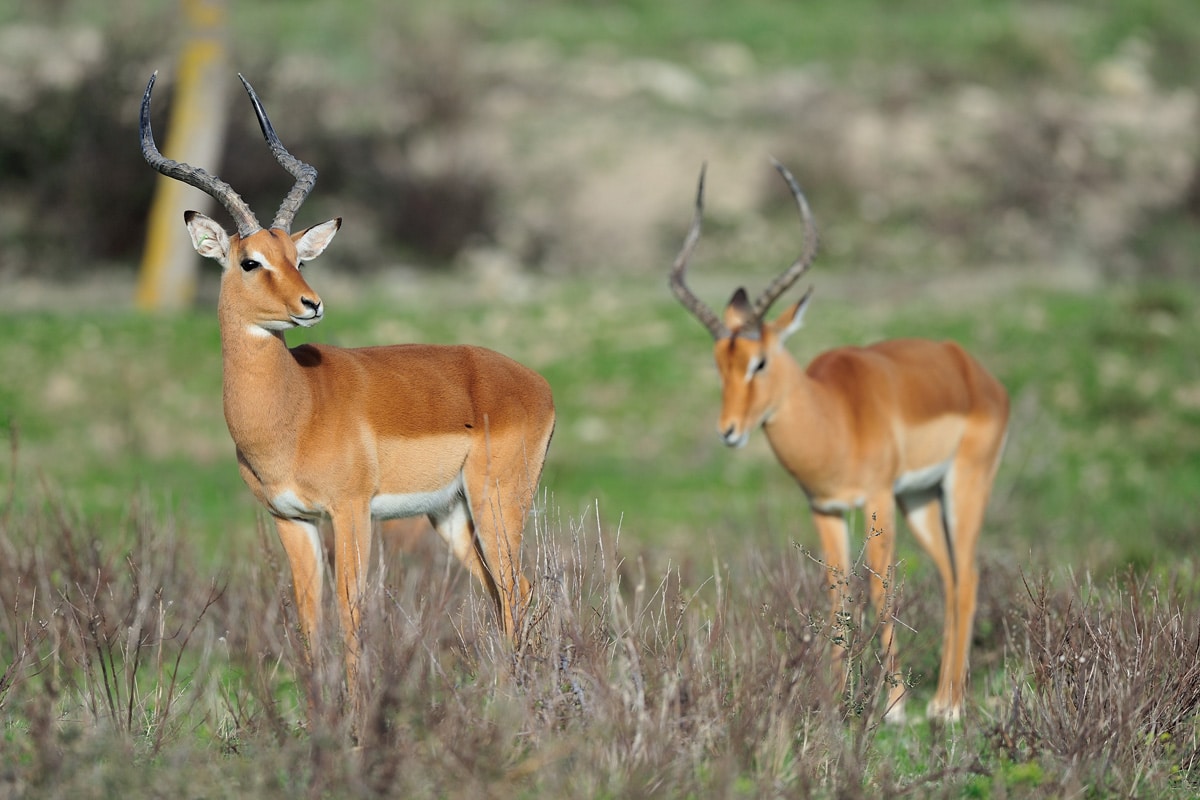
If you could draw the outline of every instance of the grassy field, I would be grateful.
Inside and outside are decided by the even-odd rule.
[[[1189,287],[1171,285],[1081,293],[1017,287],[998,301],[988,292],[950,307],[918,290],[893,309],[880,301],[858,308],[834,283],[817,297],[808,325],[791,347],[802,361],[836,343],[862,343],[887,336],[916,335],[960,340],[1003,380],[1015,402],[1012,436],[1000,475],[985,546],[1108,572],[1130,562],[1148,568],[1167,552],[1184,552],[1194,531],[1194,499],[1200,489],[1200,366],[1189,346],[1200,334],[1200,310]],[[730,527],[750,526],[761,544],[811,536],[801,494],[774,460],[761,436],[747,450],[727,452],[714,433],[719,391],[705,332],[671,299],[662,282],[650,279],[534,281],[510,302],[495,303],[451,278],[382,279],[360,299],[330,300],[329,318],[306,335],[311,339],[351,346],[400,341],[479,342],[509,354],[545,373],[554,388],[560,421],[543,480],[556,505],[574,517],[597,503],[606,519],[624,518],[625,542],[669,555],[689,552],[697,540],[722,539]],[[84,514],[117,520],[136,496],[183,520],[214,553],[229,539],[244,541],[254,530],[254,503],[240,485],[220,408],[220,359],[215,314],[209,309],[167,319],[108,312],[22,314],[1,321],[0,372],[23,379],[3,383],[0,396],[17,443],[19,498],[37,497],[40,483]]]
[[[352,275],[339,268],[338,245],[370,250],[350,229],[308,275],[329,306],[323,324],[290,338],[351,346],[410,341],[483,343],[540,370],[553,385],[559,420],[523,558],[538,604],[515,652],[501,640],[485,598],[434,537],[382,544],[365,620],[366,679],[354,691],[310,673],[299,653],[287,566],[266,517],[240,481],[221,411],[221,364],[210,272],[197,309],[163,317],[130,312],[131,264],[74,286],[3,286],[20,310],[0,323],[0,797],[549,797],[1195,797],[1200,791],[1200,564],[1194,554],[1200,493],[1200,303],[1193,278],[1136,280],[1101,262],[1084,281],[1061,279],[1070,266],[973,263],[929,271],[902,246],[886,264],[850,264],[860,238],[946,235],[902,213],[877,224],[848,194],[811,278],[818,294],[790,349],[801,362],[834,345],[911,335],[959,340],[1002,380],[1014,401],[1011,434],[980,544],[982,576],[967,719],[953,726],[922,719],[939,663],[941,602],[936,572],[903,531],[898,554],[901,674],[883,674],[858,568],[840,614],[831,621],[805,500],[758,433],[744,450],[727,451],[714,434],[720,393],[706,332],[669,297],[664,272],[688,218],[685,192],[677,231],[661,231],[662,266],[608,264],[602,251],[585,272],[404,269]],[[1145,67],[1163,87],[1189,86],[1200,66],[1200,18],[1185,0],[1141,0],[1098,10],[1069,3],[808,3],[801,21],[787,3],[458,1],[451,4],[268,2],[230,4],[232,46],[241,58],[332,70],[342,86],[377,79],[392,45],[487,47],[535,40],[561,60],[666,59],[711,78],[722,43],[739,42],[767,70],[822,64],[828,79],[870,95],[880,74],[921,71],[920,92],[959,82],[1019,93],[1045,83],[1087,92],[1097,63],[1146,44]],[[741,282],[757,288],[794,248],[790,206],[747,219],[721,213],[717,195],[693,285],[715,307]],[[0,22],[80,20],[123,31],[126,42],[166,34],[174,2],[24,5],[0,0]],[[639,96],[604,119],[608,124],[737,127],[714,111],[674,109]],[[913,722],[885,726],[879,697],[895,680],[909,685]],[[845,692],[832,691],[827,656],[833,640],[849,643]],[[1194,236],[1192,217],[1182,207],[1163,214],[1172,236]],[[318,651],[334,676],[341,653],[326,640]],[[592,101],[556,108],[553,130]],[[749,182],[724,164],[721,192]],[[302,686],[312,680],[322,701],[307,709]],[[142,61],[122,69],[143,82]],[[748,119],[747,132],[779,121]]]
[[[344,283],[329,287],[330,317],[309,336],[344,345],[404,341],[482,341],[538,367],[554,385],[560,421],[543,481],[544,502],[525,560],[546,604],[512,675],[480,595],[437,542],[424,540],[408,555],[386,548],[371,643],[380,669],[364,688],[375,726],[355,755],[341,749],[349,722],[333,706],[302,729],[286,567],[260,512],[240,485],[220,410],[220,359],[214,314],[202,310],[167,319],[112,312],[19,314],[1,322],[0,374],[23,377],[3,384],[12,448],[11,487],[0,520],[5,671],[0,693],[13,785],[56,795],[77,791],[84,776],[55,772],[53,757],[99,759],[92,775],[106,787],[158,786],[165,770],[220,795],[249,784],[269,797],[304,789],[327,796],[387,794],[536,796],[549,791],[598,796],[652,793],[754,796],[767,792],[1054,795],[1072,789],[1192,793],[1196,746],[1196,562],[1188,553],[1200,468],[1193,457],[1200,432],[1200,369],[1188,345],[1200,332],[1200,309],[1184,285],[1078,293],[1027,286],[980,293],[954,307],[878,282],[882,294],[905,302],[856,304],[845,294],[858,284],[831,279],[792,350],[805,355],[838,342],[914,333],[960,339],[1000,376],[1014,397],[1013,432],[981,546],[984,573],[974,659],[972,714],[962,727],[881,728],[877,693],[884,684],[859,597],[848,632],[858,646],[852,694],[832,706],[823,693],[825,640],[847,633],[828,629],[804,501],[762,443],[727,452],[712,433],[718,390],[705,332],[673,302],[661,282],[535,281],[503,303],[443,277],[376,280],[360,297]],[[936,575],[907,537],[901,538],[902,658],[919,709],[931,694],[940,636]],[[420,779],[386,762],[385,752],[421,769]]]
[[[949,77],[957,75],[1015,85],[1036,78],[1068,83],[1086,81],[1087,67],[1110,55],[1133,37],[1147,40],[1154,50],[1153,73],[1168,84],[1190,85],[1200,58],[1192,45],[1200,33],[1200,26],[1188,0],[1143,0],[1096,8],[1076,3],[968,0],[948,9],[938,3],[919,0],[899,7],[883,0],[808,3],[799,15],[793,6],[771,0],[749,0],[734,6],[713,0],[652,2],[641,0],[581,4],[540,0],[456,0],[452,3],[414,3],[400,6],[380,0],[333,4],[312,0],[266,0],[256,3],[228,3],[234,49],[257,56],[278,51],[323,53],[346,77],[369,78],[380,68],[370,60],[370,48],[346,47],[346,42],[369,42],[383,31],[402,30],[414,37],[448,35],[468,41],[509,42],[523,40],[547,42],[569,56],[592,51],[690,62],[712,42],[744,43],[769,67],[819,61],[844,76],[910,65]],[[68,2],[72,18],[107,26],[179,26],[167,21],[177,6],[165,0],[140,0],[116,6]],[[17,1],[0,2],[0,21],[28,19],[32,10]],[[49,7],[32,12],[52,18],[63,10]]]

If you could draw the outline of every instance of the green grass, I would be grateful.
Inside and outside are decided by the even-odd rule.
[[[1200,677],[1196,584],[1179,573],[1117,580],[1056,579],[985,556],[980,620],[1005,629],[975,641],[970,714],[955,726],[918,718],[903,728],[881,724],[883,676],[861,592],[852,589],[836,627],[825,624],[826,584],[821,568],[793,550],[741,541],[738,547],[693,546],[687,560],[659,570],[615,543],[610,525],[586,518],[561,522],[543,515],[526,553],[539,583],[534,631],[515,653],[498,639],[491,608],[460,571],[446,569],[448,554],[381,553],[386,569],[363,603],[363,645],[371,666],[358,693],[363,714],[356,717],[335,668],[315,685],[326,701],[307,711],[301,687],[307,680],[288,606],[288,575],[271,543],[226,549],[219,575],[201,565],[185,519],[136,513],[93,541],[90,518],[77,525],[54,510],[0,512],[0,730],[6,759],[0,781],[17,796],[62,797],[163,794],[194,796],[321,797],[765,796],[861,797],[874,796],[1194,796]],[[917,576],[900,585],[905,618],[921,628],[901,631],[903,665],[913,669],[911,708],[917,715],[931,691],[927,659],[936,646],[937,577]],[[844,696],[828,692],[828,639],[850,642],[851,689]],[[327,638],[316,652],[337,665],[338,648]]]
[[[1141,0],[1101,5],[1069,1],[969,0],[948,4],[933,0],[820,2],[799,5],[773,0],[750,0],[734,4],[708,0],[624,0],[580,4],[566,0],[456,0],[450,3],[412,3],[399,7],[384,0],[361,0],[336,4],[314,0],[229,3],[229,28],[234,51],[254,59],[287,53],[322,53],[346,79],[370,80],[379,67],[372,55],[390,51],[392,37],[449,37],[466,42],[545,41],[569,56],[592,51],[707,65],[713,43],[736,43],[744,46],[756,62],[769,68],[818,63],[845,77],[907,65],[937,80],[956,79],[1013,85],[1037,78],[1086,86],[1090,68],[1136,41],[1148,44],[1151,73],[1168,85],[1189,86],[1200,66],[1200,56],[1193,44],[1200,36],[1200,23],[1190,0]],[[164,0],[143,0],[118,6],[90,3],[70,3],[71,18],[107,27],[145,25],[149,20],[166,23],[178,5]],[[14,0],[0,1],[0,22],[29,19],[30,9]],[[37,13],[52,19],[57,13],[39,8]]]
[[[960,340],[1001,378],[1015,401],[1011,435],[985,534],[984,548],[1034,553],[1104,570],[1169,563],[1195,534],[1194,499],[1200,491],[1200,368],[1190,345],[1200,336],[1200,309],[1186,285],[1075,294],[1026,289],[1001,298],[969,300],[957,309],[918,299],[895,308],[856,309],[848,300],[821,295],[789,349],[802,361],[837,343],[861,343],[883,336],[919,335]],[[774,460],[761,433],[744,450],[728,451],[714,433],[720,393],[705,331],[673,301],[658,279],[623,278],[619,289],[605,281],[541,281],[525,299],[505,303],[475,294],[453,279],[425,278],[416,286],[367,288],[360,301],[333,301],[326,321],[308,333],[309,338],[347,346],[413,341],[481,343],[510,354],[546,374],[554,389],[560,419],[542,483],[558,507],[573,517],[596,505],[609,521],[622,520],[624,542],[665,554],[686,554],[694,543],[740,531],[763,542],[814,541],[802,494]],[[57,488],[84,514],[118,515],[139,494],[189,519],[212,545],[254,533],[255,504],[240,484],[221,411],[219,343],[213,310],[160,318],[110,312],[8,315],[2,322],[0,403],[19,436],[17,477],[23,496],[41,482]]]

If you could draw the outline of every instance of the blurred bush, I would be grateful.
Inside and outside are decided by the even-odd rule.
[[[938,265],[1050,264],[1081,261],[1109,275],[1175,277],[1194,274],[1195,228],[1200,219],[1200,103],[1192,90],[1159,88],[1137,63],[1118,58],[1097,67],[1094,87],[1083,91],[1034,82],[1027,93],[1006,92],[970,82],[939,85],[925,74],[901,74],[884,83],[880,96],[871,98],[832,89],[819,98],[817,111],[796,112],[790,122],[796,143],[782,150],[797,170],[819,184],[833,185],[834,217],[856,219],[872,231],[860,231],[849,246],[851,258],[867,263],[906,264],[919,271]],[[774,187],[780,201],[785,199],[782,187]]]
[[[136,52],[136,40],[113,40],[90,28],[62,28],[20,23],[0,29],[0,276],[24,273],[58,276],[79,269],[92,269],[98,260],[130,258],[141,247],[141,234],[151,186],[135,145],[136,120],[127,116],[132,103],[112,101],[127,93],[126,71],[113,66],[143,60],[145,54]]]
[[[438,23],[413,24],[424,7],[398,10],[378,2],[328,11],[312,3],[313,20],[279,17],[280,29],[251,42],[244,19],[232,27],[237,67],[253,80],[287,146],[322,175],[299,224],[340,216],[347,220],[338,244],[339,268],[369,269],[394,263],[499,265],[502,276],[522,267],[572,273],[604,268],[646,272],[664,269],[686,225],[695,170],[704,159],[713,165],[707,243],[730,266],[772,265],[793,233],[766,220],[791,211],[790,199],[766,162],[770,152],[787,162],[809,194],[822,229],[826,263],[892,271],[1070,264],[1121,278],[1194,276],[1200,213],[1200,108],[1195,88],[1166,83],[1155,68],[1170,50],[1163,38],[1111,32],[1119,46],[1087,63],[1053,48],[1055,70],[1039,72],[1010,53],[1010,79],[995,81],[994,51],[954,75],[920,60],[840,74],[798,56],[795,67],[760,66],[752,49],[736,42],[700,42],[668,63],[609,46],[565,52],[548,37],[512,40],[472,23],[465,8],[439,11]],[[147,74],[161,67],[156,134],[165,142],[175,36],[171,3],[136,2],[139,14],[114,12],[91,28],[71,23],[85,5],[63,0],[25,22],[0,27],[0,275],[61,276],[107,263],[131,270],[138,261],[154,176],[142,162],[135,143],[137,104]],[[266,152],[252,115],[235,88],[224,159],[214,166],[263,217],[272,214],[289,181]],[[1029,25],[1010,30],[1012,54],[1027,46],[1050,47]]]
[[[156,68],[164,69],[156,93],[155,133],[159,143],[166,141],[173,82],[163,44],[173,40],[168,16],[138,20],[137,26],[79,27],[23,23],[0,27],[0,278],[26,274],[58,278],[105,263],[136,265],[143,244],[146,218],[156,176],[143,162],[137,144],[137,106],[146,77]],[[441,263],[451,260],[467,242],[487,242],[494,224],[495,178],[478,164],[458,156],[455,132],[467,123],[466,87],[457,81],[457,70],[445,68],[454,48],[410,53],[407,69],[390,72],[386,84],[362,88],[350,103],[330,70],[274,58],[271,66],[241,67],[254,82],[287,147],[320,169],[319,188],[300,224],[322,219],[317,213],[352,216],[351,235],[340,237],[340,267],[378,266],[381,253],[409,253],[422,262]],[[230,92],[234,108],[221,164],[199,165],[224,176],[261,216],[269,219],[291,181],[269,155],[242,93]],[[377,100],[390,108],[355,127],[349,104]],[[432,151],[429,157],[414,157],[415,148]]]

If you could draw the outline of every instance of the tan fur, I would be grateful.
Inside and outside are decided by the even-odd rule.
[[[750,330],[732,326],[732,337],[715,341],[714,353],[724,389],[719,426],[722,436],[735,442],[761,424],[775,455],[808,495],[827,564],[834,576],[845,576],[851,567],[847,523],[849,509],[862,508],[868,535],[867,553],[872,595],[882,617],[882,644],[889,657],[889,672],[897,669],[891,617],[883,614],[886,597],[884,582],[893,563],[896,501],[939,569],[946,595],[942,666],[930,713],[956,719],[962,712],[978,580],[975,559],[976,543],[1005,435],[1009,408],[1006,390],[957,344],[914,339],[886,341],[866,348],[840,348],[821,354],[804,371],[785,349],[779,331],[790,323],[794,308],[779,321]],[[893,497],[893,488],[902,475],[933,467],[948,461],[953,479],[942,485]],[[904,688],[897,685],[890,694],[891,717],[901,718]],[[746,382],[748,364],[764,357],[768,366]],[[942,531],[943,490],[948,493],[950,532]]]
[[[674,296],[710,331],[723,390],[718,433],[729,446],[742,446],[754,429],[762,426],[776,457],[806,493],[831,579],[831,595],[835,610],[842,604],[842,588],[851,565],[847,516],[861,508],[868,536],[866,548],[871,594],[878,612],[889,674],[898,671],[886,583],[894,561],[895,509],[898,504],[917,540],[935,561],[943,583],[945,605],[942,662],[929,713],[953,719],[962,715],[978,581],[975,553],[983,518],[1006,435],[1010,403],[1004,387],[958,345],[917,339],[890,340],[867,347],[840,347],[819,355],[803,370],[783,346],[787,338],[799,328],[812,291],[770,323],[764,319],[768,308],[807,271],[817,253],[817,230],[808,204],[795,178],[780,162],[773,163],[792,193],[806,231],[803,253],[753,301],[739,288],[719,318],[686,286],[686,266],[700,236],[705,176],[701,169],[692,224],[669,275]],[[890,691],[888,719],[902,719],[905,688],[898,684]],[[842,686],[844,650],[834,646]]]
[[[533,502],[555,419],[550,387],[539,374],[496,352],[473,346],[403,345],[347,349],[323,345],[285,346],[284,330],[323,304],[299,271],[296,243],[309,234],[262,230],[242,240],[235,235],[216,251],[204,249],[221,236],[210,219],[190,214],[188,223],[198,250],[224,264],[218,308],[224,367],[224,411],[245,482],[272,514],[291,564],[302,633],[315,645],[321,630],[322,565],[309,526],[324,517],[332,521],[337,600],[344,640],[348,684],[353,688],[357,674],[359,611],[372,544],[371,501],[379,496],[435,493],[460,480],[470,510],[468,515],[430,512],[430,520],[493,598],[504,631],[517,636],[530,587],[520,570],[520,547],[526,514]],[[263,266],[247,271],[240,264],[252,254]],[[306,258],[318,256],[332,234],[317,248],[309,247]]]
[[[372,517],[425,516],[492,596],[505,633],[517,638],[531,588],[519,568],[524,519],[533,502],[555,421],[551,391],[543,377],[502,355],[479,347],[414,345],[350,349],[319,345],[286,346],[285,331],[319,323],[325,306],[300,273],[301,264],[322,254],[341,226],[338,218],[290,234],[295,214],[316,183],[316,169],[291,155],[280,141],[253,86],[239,74],[273,158],[296,180],[267,230],[231,186],[203,170],[165,158],[155,144],[149,119],[156,73],[149,78],[142,100],[139,127],[143,158],[156,170],[216,198],[234,219],[239,233],[231,237],[219,223],[193,211],[184,213],[188,231],[197,253],[220,262],[223,270],[218,308],[223,358],[225,415],[244,481],[272,514],[291,566],[299,621],[310,653],[320,637],[325,545],[317,523],[327,519],[332,529],[337,601],[344,640],[347,685],[356,699],[361,608],[372,543]]]

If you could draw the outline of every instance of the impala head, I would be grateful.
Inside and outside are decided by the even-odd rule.
[[[772,162],[786,181],[795,199],[805,226],[805,247],[801,255],[752,302],[743,287],[736,290],[720,318],[692,292],[685,282],[687,262],[699,238],[703,211],[704,168],[700,174],[693,220],[684,244],[671,270],[670,285],[677,298],[708,329],[714,340],[714,355],[722,384],[722,403],[717,432],[728,446],[743,446],[754,429],[770,419],[781,392],[784,371],[775,366],[780,359],[791,359],[784,349],[785,340],[800,327],[811,293],[811,289],[797,302],[771,322],[764,319],[772,304],[806,272],[817,252],[817,232],[806,200],[793,176],[781,163]]]
[[[340,217],[291,234],[294,216],[316,182],[317,170],[292,156],[281,144],[252,85],[239,74],[256,113],[260,127],[274,157],[296,180],[277,212],[270,228],[264,229],[243,199],[225,182],[199,168],[164,158],[155,145],[150,123],[151,94],[158,73],[149,79],[142,101],[140,119],[141,146],[146,161],[163,174],[199,189],[219,201],[234,219],[238,232],[230,236],[221,224],[196,211],[186,211],[184,220],[197,253],[215,260],[223,267],[221,303],[223,313],[230,313],[256,331],[277,331],[299,326],[309,327],[319,322],[325,312],[322,301],[300,273],[301,264],[322,254],[341,225]]]

